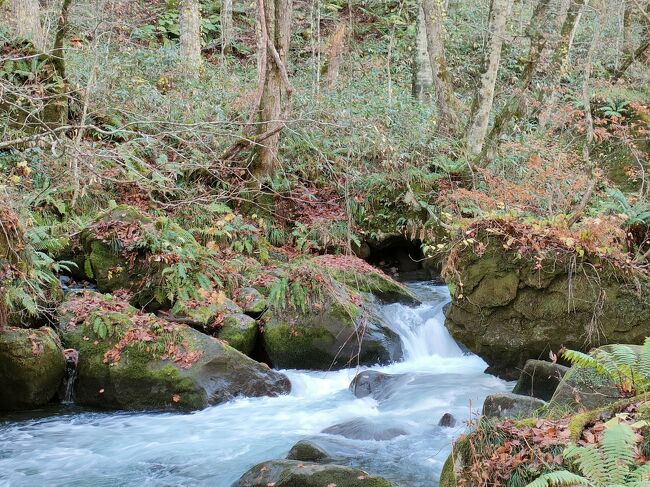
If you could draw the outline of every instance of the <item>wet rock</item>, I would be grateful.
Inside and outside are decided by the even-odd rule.
[[[367,370],[357,374],[350,384],[349,388],[357,398],[361,398],[370,396],[376,399],[385,399],[391,396],[394,391],[391,387],[400,381],[405,375],[393,375],[371,370]]]
[[[456,418],[450,413],[445,413],[441,418],[438,423],[438,426],[445,427],[455,427],[457,423]]]
[[[326,463],[331,460],[328,453],[313,442],[306,440],[301,440],[292,447],[287,456],[286,459],[320,463]]]
[[[286,376],[265,367],[218,340],[184,325],[166,322],[152,315],[139,312],[125,303],[121,303],[109,296],[76,296],[86,303],[67,303],[91,311],[81,323],[70,322],[61,324],[63,340],[66,346],[79,351],[75,397],[77,403],[88,406],[117,409],[199,409],[238,397],[276,396],[290,391],[290,382]],[[64,304],[59,319],[71,315]]]
[[[254,349],[258,331],[257,322],[249,316],[244,314],[233,314],[225,318],[221,327],[216,334],[218,338],[227,342],[231,346],[245,355],[251,355]]]
[[[65,371],[65,359],[62,346],[57,335],[51,328],[27,329],[8,327],[0,328],[0,410],[21,410],[37,408],[46,404],[55,396],[64,377]]]
[[[266,299],[257,289],[249,287],[242,288],[238,294],[237,299],[242,308],[244,313],[256,319],[259,318],[268,307],[268,303]]]
[[[517,383],[512,391],[513,394],[532,396],[546,401],[550,400],[566,372],[568,368],[561,365],[539,360],[528,360],[522,371]]]
[[[499,418],[506,418],[529,417],[539,408],[547,404],[546,402],[536,398],[528,396],[523,396],[510,393],[500,393],[488,396],[485,400],[483,407],[483,415],[488,417]]]
[[[231,486],[234,487],[330,487],[334,485],[338,487],[392,487],[392,483],[380,477],[372,476],[361,470],[343,466],[303,462],[290,460],[272,460],[257,465],[252,468]]]
[[[516,379],[528,359],[547,355],[549,349],[557,351],[561,346],[586,352],[590,347],[583,338],[593,329],[594,309],[603,309],[598,321],[601,334],[610,343],[643,343],[650,327],[650,290],[647,284],[641,283],[641,290],[625,283],[629,282],[620,270],[587,254],[570,273],[569,257],[556,256],[544,260],[539,269],[533,259],[521,258],[516,250],[504,250],[505,240],[495,237],[481,239],[486,248],[479,257],[469,247],[459,255],[454,265],[458,272],[457,277],[450,277],[448,283],[452,290],[452,303],[446,313],[446,326],[455,339],[483,358],[489,365],[489,372],[507,379]]]
[[[316,307],[304,311],[289,307],[269,310],[262,336],[265,349],[274,367],[325,370],[334,370],[357,365],[387,364],[401,359],[403,355],[399,336],[385,324],[375,305],[364,297],[354,293],[342,285],[334,282],[324,290]]]
[[[408,434],[405,430],[397,427],[386,427],[382,425],[378,425],[364,418],[358,418],[347,422],[341,423],[327,428],[321,432],[323,433],[342,436],[351,439],[384,441]]]

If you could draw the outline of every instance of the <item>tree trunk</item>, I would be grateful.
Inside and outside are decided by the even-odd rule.
[[[222,0],[221,13],[222,44],[222,54],[231,53],[234,41],[233,7],[232,0]]]
[[[327,59],[323,71],[323,73],[327,89],[332,90],[337,83],[341,64],[343,60],[343,56],[346,50],[345,42],[347,26],[347,23],[340,23],[335,29],[328,42],[326,53]]]
[[[180,54],[181,62],[186,73],[191,76],[198,76],[201,68],[201,40],[200,17],[200,7],[199,0],[182,0],[180,3],[180,15],[179,19],[180,37]]]
[[[489,150],[496,146],[501,135],[512,118],[523,112],[525,95],[532,83],[537,68],[548,40],[547,23],[547,15],[549,11],[551,0],[539,0],[526,30],[526,33],[530,40],[530,46],[527,59],[527,63],[522,76],[522,82],[517,92],[511,96],[505,105],[496,116],[491,130],[490,130],[482,151],[476,162],[480,164],[488,162],[486,156]]]
[[[470,156],[477,156],[481,153],[487,132],[490,113],[493,105],[495,89],[507,19],[512,6],[512,0],[493,0],[490,17],[489,38],[484,55],[484,65],[471,116],[467,139],[467,146]]]
[[[445,54],[445,28],[444,24],[446,16],[443,0],[423,0],[422,4],[425,20],[427,43],[435,90],[436,107],[438,112],[437,133],[455,134],[458,129],[460,105],[455,96],[452,83],[448,72]]]
[[[289,50],[292,9],[292,0],[259,0],[262,43],[270,58],[265,64],[263,89],[260,104],[260,122],[257,135],[258,149],[258,154],[252,169],[253,175],[258,178],[271,174],[276,166],[280,136],[280,132],[284,126],[290,110],[290,98],[292,91],[286,68]]]
[[[614,82],[618,81],[635,61],[642,58],[645,53],[650,50],[650,3],[648,3],[644,11],[642,11],[643,17],[642,21],[643,23],[642,37],[640,45],[635,50],[631,51],[625,55],[620,67],[614,72],[613,77]]]
[[[31,41],[37,49],[42,50],[45,48],[43,36],[43,32],[40,20],[40,11],[39,0],[12,0],[12,8],[16,29],[16,33],[17,37],[27,39]]]
[[[418,9],[416,32],[416,45],[414,59],[414,63],[412,91],[413,97],[420,101],[425,101],[429,100],[432,94],[433,80],[433,76],[428,49],[426,28],[424,11],[420,2]]]
[[[552,54],[550,67],[548,69],[549,77],[542,91],[542,101],[541,110],[538,118],[539,128],[543,133],[548,127],[552,114],[555,110],[555,104],[558,92],[558,87],[562,78],[567,72],[569,64],[569,47],[572,43],[572,34],[577,28],[577,24],[581,18],[581,12],[584,7],[588,5],[589,0],[575,0],[570,3],[568,12],[560,30],[559,38]]]

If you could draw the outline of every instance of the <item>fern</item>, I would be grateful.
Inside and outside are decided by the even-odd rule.
[[[650,464],[646,464],[639,467],[635,466],[635,455],[636,437],[634,431],[628,424],[620,423],[608,427],[605,431],[601,442],[598,446],[592,445],[584,447],[572,444],[566,447],[563,453],[565,460],[574,460],[583,476],[564,470],[545,474],[527,485],[527,487],[565,486],[572,486],[611,487],[615,486],[626,487],[650,487]]]

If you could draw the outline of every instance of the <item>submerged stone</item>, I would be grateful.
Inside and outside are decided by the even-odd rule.
[[[394,393],[393,386],[405,377],[403,374],[397,375],[388,374],[377,371],[368,370],[358,373],[350,384],[349,388],[357,398],[361,398],[370,396],[376,399],[385,399],[389,397]]]
[[[404,429],[396,427],[387,427],[376,424],[364,418],[358,418],[329,427],[323,430],[322,433],[342,436],[351,439],[384,441],[408,434]]]

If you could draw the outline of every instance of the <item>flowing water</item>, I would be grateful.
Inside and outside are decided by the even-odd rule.
[[[0,419],[0,486],[205,486],[228,487],[253,465],[266,460],[284,457],[294,442],[308,438],[322,446],[341,463],[358,467],[390,479],[402,487],[430,487],[436,483],[452,442],[465,428],[464,421],[481,408],[485,395],[506,390],[509,384],[483,373],[486,364],[477,356],[463,353],[444,328],[442,308],[449,300],[446,288],[422,283],[411,287],[426,303],[416,308],[395,304],[383,307],[383,311],[394,329],[402,337],[405,358],[403,362],[371,369],[393,374],[407,374],[393,386],[385,399],[357,398],[347,388],[358,370],[351,369],[333,372],[284,371],[294,387],[290,395],[273,398],[241,399],[190,414],[89,412],[69,407],[46,412],[39,417]],[[387,430],[400,435],[388,440],[356,439],[320,433],[326,428],[363,417],[361,429],[379,436]],[[436,425],[445,412],[451,412],[458,420],[456,428],[446,428]]]

